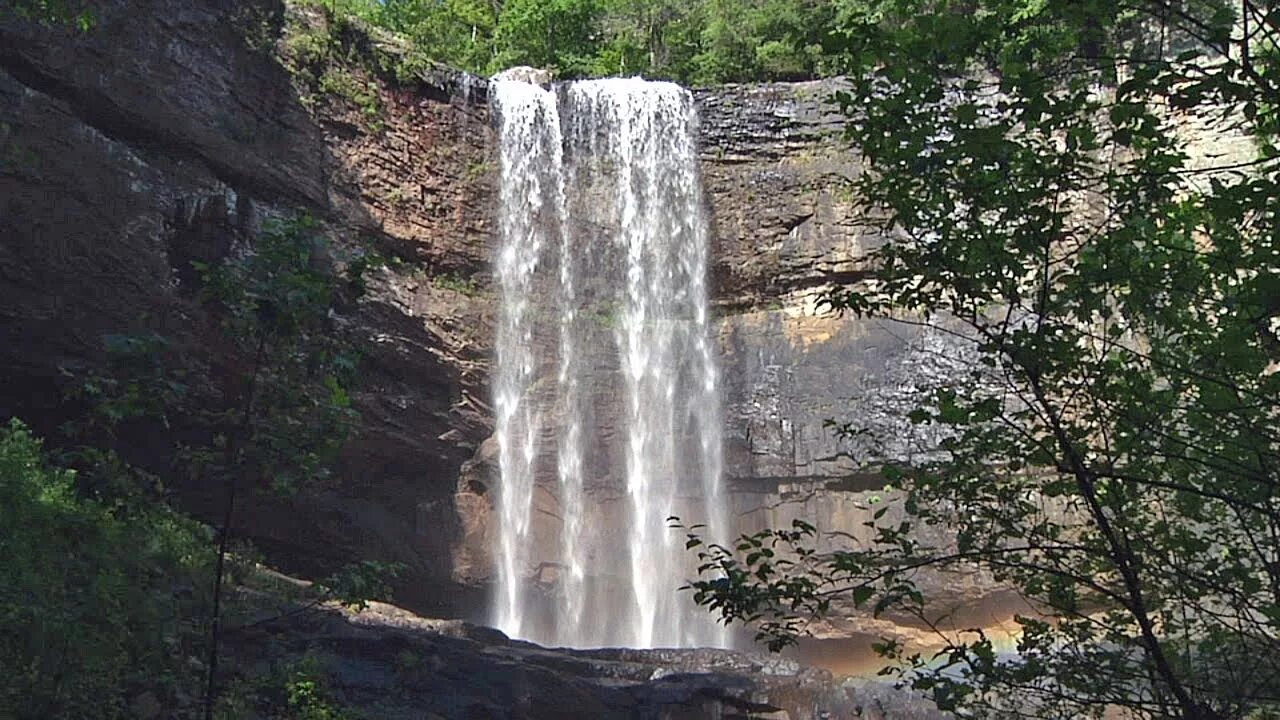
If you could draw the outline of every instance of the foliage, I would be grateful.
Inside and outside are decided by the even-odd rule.
[[[322,99],[335,99],[358,111],[361,123],[372,132],[380,132],[383,127],[383,103],[373,75],[389,71],[399,79],[408,81],[417,56],[405,57],[394,67],[382,67],[379,63],[371,62],[371,53],[355,41],[361,35],[350,23],[351,15],[333,13],[328,3],[319,17],[307,19],[294,15],[284,42],[283,60],[296,79],[301,101],[310,108]]]
[[[936,460],[910,465],[898,462],[889,441],[854,422],[839,427],[845,437],[873,445],[865,460],[907,493],[871,515],[875,541],[835,553],[814,553],[814,528],[759,533],[728,549],[692,540],[710,574],[694,584],[698,599],[731,619],[753,622],[771,645],[785,644],[838,596],[878,612],[908,613],[937,626],[946,647],[930,658],[888,641],[881,648],[903,680],[965,717],[1097,718],[1117,708],[1134,717],[1237,717],[1273,711],[1280,700],[1280,419],[1280,224],[1275,109],[1280,101],[1277,10],[1268,3],[1175,2],[883,0],[841,9],[852,88],[838,99],[869,169],[855,187],[888,240],[867,261],[865,283],[827,295],[833,310],[915,326],[949,342],[948,354],[968,364],[910,416],[941,439]],[[950,632],[915,584],[922,571],[972,572],[985,569],[1021,592],[1038,614],[1021,618],[1017,652],[1001,654],[982,631]],[[1188,141],[1193,119],[1212,128],[1198,149]],[[1244,138],[1235,154],[1223,152],[1234,132]],[[940,529],[950,533],[951,543],[930,544]]]
[[[351,71],[338,67],[326,69],[319,78],[319,90],[324,93],[341,98],[358,109],[363,119],[377,133],[381,128],[382,105],[376,87],[354,75]]]
[[[833,67],[834,43],[829,31],[840,3],[806,0],[514,0],[496,4],[487,0],[388,0],[384,2],[354,1],[322,4],[336,18],[353,16],[411,39],[414,46],[405,59],[412,64],[428,58],[486,76],[517,64],[555,69],[562,77],[637,75],[699,83],[777,79],[807,79],[827,74]],[[404,81],[407,73],[396,73]]]
[[[186,456],[193,475],[223,488],[223,506],[214,583],[205,715],[211,718],[215,701],[224,563],[230,546],[237,496],[243,492],[296,493],[304,484],[325,478],[356,418],[348,392],[355,370],[355,356],[334,325],[338,281],[324,265],[316,222],[304,215],[267,224],[251,251],[215,266],[196,265],[202,277],[204,299],[219,319],[230,353],[241,362],[222,378],[224,405],[203,411],[201,421],[212,431],[212,441],[206,446],[188,448]]]
[[[494,37],[498,23],[497,9],[502,6],[486,0],[442,0],[435,2],[424,2],[420,0],[387,0],[369,11],[359,14],[374,24],[400,33],[410,38],[421,52],[431,58],[473,71],[489,66],[496,51]]]
[[[358,720],[368,716],[345,707],[332,686],[325,656],[309,650],[302,655],[289,655],[273,661],[268,665],[256,667],[255,672],[236,677],[220,697],[215,716],[219,720],[241,720],[254,717],[265,717],[274,720]]]
[[[145,687],[172,708],[178,705],[176,690],[193,687],[194,671],[185,660],[203,647],[203,625],[191,619],[204,616],[203,597],[190,589],[206,585],[211,574],[212,550],[208,530],[161,507],[137,508],[106,504],[80,494],[74,472],[50,466],[40,444],[20,422],[12,419],[0,434],[0,578],[0,716],[8,718],[127,718],[130,696]]]
[[[97,20],[90,3],[74,0],[11,0],[0,7],[0,18],[10,12],[20,18],[41,23],[47,25],[73,27],[81,32],[86,32],[95,27]]]
[[[287,702],[290,712],[288,716],[289,720],[350,720],[351,715],[335,704],[325,683],[322,668],[316,658],[308,656],[296,663],[286,685]]]
[[[589,75],[643,75],[653,77],[674,78],[687,76],[690,67],[690,60],[698,51],[705,15],[703,5],[699,3],[683,3],[672,0],[602,0],[599,23],[601,43]]]
[[[184,361],[178,348],[168,339],[154,332],[136,335],[109,334],[102,338],[109,370],[77,376],[63,370],[70,384],[67,399],[79,412],[60,427],[62,444],[53,451],[57,464],[75,469],[79,492],[107,504],[145,509],[165,500],[168,491],[162,478],[122,458],[117,448],[143,444],[137,439],[151,435],[153,423],[172,432],[184,423],[192,398],[203,390],[197,378],[202,364]]]
[[[361,611],[367,608],[370,599],[380,597],[385,598],[391,596],[391,588],[389,583],[401,575],[407,567],[403,563],[365,560],[349,564],[317,584],[324,601],[333,601],[356,611]]]
[[[458,293],[468,297],[474,297],[480,294],[480,289],[477,281],[473,278],[451,273],[444,273],[431,276],[431,281],[434,286],[440,289]]]
[[[766,0],[755,2],[736,0],[713,0],[708,3],[705,26],[702,32],[699,52],[691,59],[692,67],[688,79],[698,83],[743,82],[762,79],[773,80],[800,80],[830,74],[832,42],[829,32],[837,5],[826,2],[797,2],[793,0]]]
[[[601,8],[594,0],[508,0],[503,6],[494,29],[495,53],[490,65],[494,67],[506,67],[516,65],[530,65],[542,67],[556,66],[566,75],[576,76],[590,73],[595,49],[592,29],[598,20]]]
[[[338,281],[325,267],[315,221],[303,215],[268,223],[250,252],[216,266],[201,265],[204,298],[219,319],[229,351],[242,359],[221,377],[224,406],[208,410],[203,420],[216,433],[208,448],[191,448],[190,458],[196,471],[205,477],[233,478],[245,486],[285,493],[295,492],[308,482],[323,479],[356,418],[347,389],[353,383],[357,357],[334,323]]]
[[[355,352],[336,323],[338,303],[361,290],[368,263],[352,263],[350,278],[332,274],[316,222],[301,214],[267,223],[253,245],[216,264],[194,263],[201,282],[200,298],[216,326],[217,342],[199,355],[157,334],[106,336],[109,372],[74,379],[72,398],[85,412],[62,428],[70,443],[58,455],[60,462],[77,467],[80,493],[129,512],[154,513],[166,509],[168,485],[203,486],[221,508],[211,580],[211,609],[185,619],[206,633],[208,688],[205,699],[206,717],[212,711],[223,609],[224,583],[236,541],[233,531],[237,498],[253,492],[287,496],[325,478],[356,418],[348,391],[355,377]],[[383,563],[363,563],[329,581],[322,596],[358,607],[371,593],[388,594],[384,579],[396,569]],[[184,440],[167,469],[147,472],[121,458],[117,449],[134,453],[158,429]]]

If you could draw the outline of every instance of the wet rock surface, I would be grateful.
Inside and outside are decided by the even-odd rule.
[[[811,720],[846,718],[934,719],[944,717],[921,699],[883,684],[852,681],[775,656],[719,650],[552,649],[510,640],[497,631],[456,621],[427,620],[390,605],[376,603],[360,614],[334,609],[264,624],[233,642],[237,673],[264,675],[273,667],[307,655],[322,668],[335,701],[381,720],[478,718],[688,720],[740,718]]]

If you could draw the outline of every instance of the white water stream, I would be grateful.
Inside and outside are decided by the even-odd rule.
[[[510,635],[552,645],[655,647],[726,646],[728,632],[678,588],[696,573],[681,532],[668,527],[667,516],[709,526],[704,534],[722,543],[729,520],[721,480],[720,393],[707,304],[708,224],[699,180],[696,141],[697,116],[689,93],[674,84],[615,79],[577,82],[547,90],[522,82],[496,79],[491,90],[501,141],[500,247],[494,268],[501,296],[494,386],[501,481],[498,492],[497,577],[493,623]]]

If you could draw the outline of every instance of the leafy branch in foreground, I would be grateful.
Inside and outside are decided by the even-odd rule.
[[[879,647],[901,679],[962,716],[1074,718],[1121,712],[1133,717],[1227,718],[1274,711],[1280,704],[1280,213],[1280,160],[1274,142],[1280,94],[1279,21],[1273,4],[1260,2],[935,2],[883,0],[849,16],[850,91],[837,97],[869,170],[855,181],[887,241],[865,259],[866,282],[827,294],[832,310],[912,326],[947,343],[967,364],[909,416],[913,424],[938,429],[939,446],[928,462],[902,463],[887,442],[872,446],[865,459],[906,491],[888,513],[875,512],[873,540],[826,554],[812,552],[813,528],[755,536],[732,548],[701,548],[708,575],[692,585],[699,600],[730,619],[754,622],[770,645],[786,644],[840,595],[878,612],[905,615],[939,631],[942,650],[926,657],[888,641]],[[989,572],[1028,601],[1014,652],[1001,653],[983,631],[953,628],[916,588],[925,572]],[[852,422],[837,429],[864,442],[873,432]],[[758,552],[776,542],[789,552],[771,557]]]

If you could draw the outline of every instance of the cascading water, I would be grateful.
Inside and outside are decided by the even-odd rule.
[[[508,634],[550,644],[577,646],[685,647],[728,645],[728,632],[678,588],[695,573],[681,533],[667,526],[668,515],[707,525],[709,537],[722,542],[728,521],[722,487],[719,386],[707,306],[706,270],[709,234],[698,173],[695,112],[689,93],[673,84],[618,79],[575,82],[548,91],[524,82],[497,79],[491,88],[501,143],[501,245],[495,267],[502,300],[494,378],[500,467],[497,589],[493,622]]]
[[[500,112],[503,172],[500,199],[502,207],[500,233],[503,240],[495,268],[502,296],[496,343],[495,408],[501,478],[499,513],[500,532],[497,553],[499,584],[495,624],[517,637],[524,633],[524,589],[521,582],[530,560],[531,514],[543,408],[532,391],[539,361],[535,338],[539,293],[535,283],[548,239],[559,234],[564,211],[559,121],[554,98],[534,85],[518,82],[498,82],[499,107],[519,108],[519,112]]]

